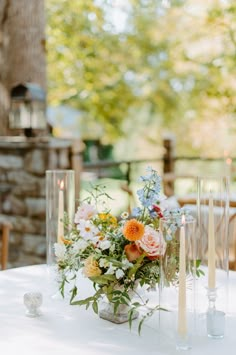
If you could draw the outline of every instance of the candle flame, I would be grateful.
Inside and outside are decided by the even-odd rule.
[[[65,181],[61,180],[62,181],[58,180],[58,185],[61,190],[65,189],[64,188],[64,182]]]
[[[226,164],[230,166],[232,163],[232,159],[228,157],[226,160]]]
[[[185,215],[182,215],[182,225],[186,224],[185,223]]]

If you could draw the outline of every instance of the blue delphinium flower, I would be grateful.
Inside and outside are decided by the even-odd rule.
[[[168,210],[167,209],[163,211],[164,222],[167,227],[168,235],[173,234],[177,231],[176,230],[182,226],[182,217],[184,214],[185,218],[185,222],[188,222],[193,220],[193,217],[189,214],[189,210],[185,208],[176,208],[178,209]]]
[[[132,215],[135,217],[139,217],[142,213],[142,211],[140,207],[136,207],[132,209]]]
[[[147,208],[151,206],[159,201],[161,197],[161,178],[157,173],[157,172],[150,167],[149,168],[148,166],[147,171],[149,174],[140,177],[140,181],[145,183],[143,188],[138,190],[137,193],[139,199],[143,207]]]

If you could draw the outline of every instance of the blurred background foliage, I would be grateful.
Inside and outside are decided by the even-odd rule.
[[[208,156],[221,156],[232,153],[236,146],[234,138],[236,125],[236,0],[71,0],[46,0],[47,20],[48,99],[48,107],[63,106],[78,110],[78,117],[70,133],[78,132],[83,139],[98,139],[104,144],[113,144],[117,157],[135,158],[156,157],[160,152],[162,135],[166,132],[173,132],[177,137],[177,154]],[[62,135],[64,129],[59,129],[55,134]]]

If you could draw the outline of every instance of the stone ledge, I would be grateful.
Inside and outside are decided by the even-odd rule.
[[[42,137],[28,138],[28,139],[24,137],[13,137],[9,136],[7,137],[1,136],[0,139],[0,149],[2,148],[11,150],[12,149],[31,149],[35,147],[35,148],[40,149],[49,149],[68,148],[72,146],[73,144],[73,140],[55,138],[53,137]]]

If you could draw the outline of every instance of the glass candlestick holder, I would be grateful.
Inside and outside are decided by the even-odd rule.
[[[224,337],[225,322],[225,312],[216,309],[217,288],[213,288],[215,289],[208,289],[207,295],[208,297],[209,304],[208,309],[206,315],[207,329],[207,333],[208,337],[216,339],[219,339]]]
[[[181,335],[182,334],[177,334],[176,337],[176,350],[180,351],[184,351],[192,349],[191,348],[190,342],[189,340],[189,336],[187,334]]]

